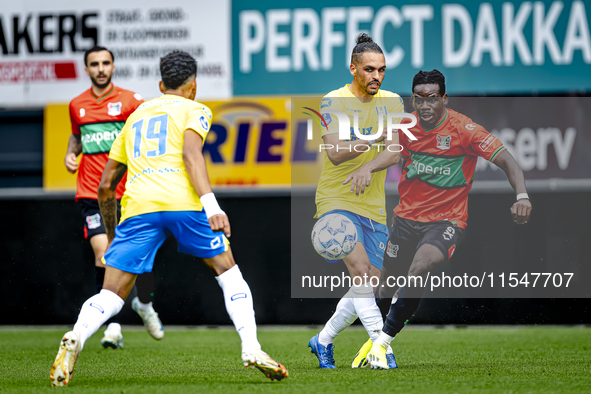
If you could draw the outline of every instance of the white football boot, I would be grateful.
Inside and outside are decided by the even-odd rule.
[[[109,347],[113,349],[123,348],[123,337],[121,332],[121,328],[120,324],[116,323],[110,323],[107,328],[104,332],[104,336],[101,340],[101,345],[105,348]]]
[[[255,368],[259,370],[268,378],[279,381],[289,376],[286,367],[272,359],[272,358],[263,351],[259,349],[258,350],[250,349],[248,346],[242,345],[242,360],[245,367]]]
[[[57,355],[50,370],[51,386],[67,386],[71,381],[75,364],[77,360],[80,350],[80,342],[78,336],[75,332],[71,331],[65,334],[61,340]]]
[[[140,298],[136,297],[132,301],[131,305],[133,310],[140,316],[143,321],[143,323],[149,333],[154,339],[159,340],[164,337],[164,333],[162,324],[157,313],[151,305],[149,311],[140,310],[138,303]]]

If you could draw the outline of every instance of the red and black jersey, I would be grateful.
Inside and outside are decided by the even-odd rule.
[[[102,174],[108,160],[108,155],[112,144],[121,131],[127,119],[143,101],[139,94],[112,85],[111,89],[99,97],[95,95],[91,88],[72,100],[70,104],[70,116],[73,133],[81,136],[82,148],[82,157],[78,171],[76,200],[84,198],[97,199],[98,188]],[[120,200],[125,189],[126,174],[118,185],[116,191],[116,198]]]
[[[405,133],[399,132],[400,142],[403,148],[401,155],[405,160],[401,180],[398,187],[401,200],[394,211],[397,216],[420,222],[430,222],[448,220],[455,223],[461,228],[465,228],[468,216],[467,207],[467,197],[472,185],[478,156],[493,162],[505,148],[499,140],[469,118],[451,109],[446,109],[444,115],[438,124],[433,129],[424,129],[420,123],[408,130],[418,139],[413,142]]]

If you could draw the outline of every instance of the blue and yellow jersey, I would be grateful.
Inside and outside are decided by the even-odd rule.
[[[120,134],[112,145],[109,158],[126,165],[128,169],[126,189],[121,201],[122,211],[121,222],[128,218],[142,214],[163,211],[201,211],[203,207],[186,171],[182,157],[185,129],[198,133],[205,140],[210,127],[212,114],[209,108],[197,102],[174,95],[164,95],[158,98],[143,103],[128,119]]]
[[[317,211],[315,217],[319,217],[325,213],[334,210],[346,210],[386,225],[385,196],[384,186],[386,174],[386,170],[373,173],[371,185],[365,189],[365,193],[358,197],[351,193],[351,185],[342,185],[343,181],[353,172],[366,163],[373,159],[383,150],[384,146],[378,147],[376,143],[372,149],[336,166],[325,156],[322,170],[316,194]],[[363,135],[375,134],[378,129],[380,115],[384,121],[384,129],[386,126],[385,121],[387,113],[404,113],[403,101],[398,94],[380,89],[370,102],[364,103],[354,96],[347,85],[328,94],[322,99],[320,111],[327,124],[327,129],[323,129],[323,135],[339,132],[339,122],[335,116],[325,112],[328,109],[340,110],[348,115],[351,128],[351,135],[350,140],[357,139],[352,130],[354,112],[358,113],[358,124],[359,130]]]

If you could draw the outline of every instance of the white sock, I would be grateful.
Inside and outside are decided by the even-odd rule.
[[[124,304],[124,300],[114,293],[108,290],[102,289],[99,293],[88,299],[83,305],[73,330],[78,335],[82,349],[86,340],[91,336],[110,318],[120,312]]]
[[[319,343],[325,346],[327,346],[332,343],[337,336],[357,319],[357,313],[356,313],[351,292],[349,291],[339,302],[333,315],[319,334]]]
[[[216,279],[223,292],[226,308],[229,315],[234,324],[243,344],[255,350],[260,350],[261,347],[257,339],[256,323],[252,297],[250,289],[243,277],[239,268],[237,265],[216,277]]]
[[[384,332],[380,332],[377,339],[373,341],[374,344],[378,344],[382,346],[387,349],[390,348],[390,344],[393,339],[394,341],[394,337],[390,336]]]
[[[375,341],[382,329],[383,325],[383,319],[380,311],[375,302],[373,291],[373,287],[368,283],[358,286],[354,286],[350,289],[354,296],[353,301],[355,308],[357,314],[373,342]]]
[[[148,312],[153,309],[152,304],[152,302],[147,303],[145,304],[140,301],[138,297],[137,305],[138,309],[144,312]]]

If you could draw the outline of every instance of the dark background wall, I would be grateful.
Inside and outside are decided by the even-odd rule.
[[[92,251],[88,242],[83,237],[80,209],[71,197],[47,198],[5,198],[0,201],[0,239],[2,270],[0,282],[0,324],[73,324],[82,302],[94,293],[94,273]],[[590,232],[591,210],[588,206],[591,193],[531,193],[535,212],[529,225],[520,227],[513,225],[508,210],[514,198],[512,194],[473,194],[470,198],[470,215],[468,231],[450,265],[460,270],[467,264],[489,264],[514,265],[525,259],[575,260],[579,265],[588,265],[589,259],[586,254]],[[333,299],[291,299],[290,294],[292,253],[290,221],[292,206],[313,207],[313,196],[293,197],[260,197],[220,197],[220,202],[230,217],[233,235],[231,241],[235,257],[252,290],[258,324],[322,324],[331,316],[337,301]],[[209,325],[230,324],[223,302],[221,291],[211,273],[194,258],[176,252],[176,242],[169,238],[157,254],[155,268],[157,278],[155,306],[165,324]],[[412,322],[435,324],[591,324],[591,307],[588,299],[429,299],[423,301]],[[121,316],[122,323],[139,323],[139,319],[127,306]],[[301,245],[301,253],[315,257],[308,237]],[[389,212],[395,201],[395,197],[388,197]]]
[[[31,187],[42,187],[43,178],[43,109],[9,110],[0,109],[0,188]]]

